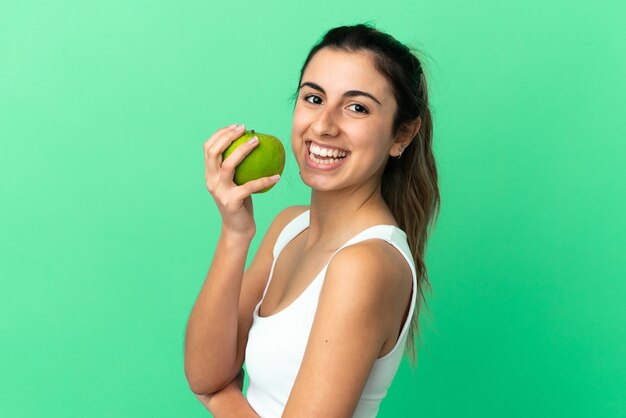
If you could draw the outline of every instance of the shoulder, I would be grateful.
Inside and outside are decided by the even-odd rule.
[[[329,264],[324,285],[323,293],[328,303],[332,304],[342,302],[347,309],[352,309],[360,312],[371,319],[375,318],[381,321],[380,326],[384,328],[395,322],[395,315],[398,305],[402,305],[412,286],[412,272],[405,258],[393,245],[382,239],[369,239],[346,247],[337,252]],[[349,301],[345,296],[350,294]]]
[[[305,211],[309,210],[309,206],[305,205],[294,205],[286,208],[277,214],[272,223],[271,227],[274,227],[282,229],[290,222],[298,216],[305,212]]]
[[[258,259],[261,264],[270,265],[273,259],[273,250],[279,236],[286,226],[299,215],[308,210],[309,206],[291,206],[284,209],[276,215],[266,231],[257,250],[253,263],[256,264],[254,260]]]
[[[284,209],[275,216],[268,229],[265,236],[264,241],[272,247],[275,243],[282,230],[292,221],[297,217],[309,209],[309,206],[300,205],[296,206],[291,206]]]
[[[329,263],[329,271],[333,276],[351,271],[360,273],[360,281],[368,281],[362,285],[376,286],[383,284],[388,285],[392,282],[398,281],[402,282],[411,279],[411,271],[409,265],[403,255],[391,243],[379,238],[371,238],[366,240],[347,246],[338,251]]]

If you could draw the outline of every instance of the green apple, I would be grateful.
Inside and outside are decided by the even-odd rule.
[[[233,142],[224,152],[222,156],[224,161],[237,147],[246,142],[254,136],[258,136],[259,142],[256,146],[241,162],[236,168],[234,176],[234,181],[236,185],[241,185],[249,181],[278,174],[282,174],[285,163],[285,150],[280,140],[272,135],[258,133],[253,130],[246,130],[242,136]],[[255,193],[263,193],[271,189],[272,185]]]

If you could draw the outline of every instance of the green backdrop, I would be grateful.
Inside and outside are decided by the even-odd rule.
[[[625,5],[623,1],[408,1],[314,2],[108,1],[104,2],[4,0],[0,10],[0,417],[208,417],[189,390],[183,372],[183,338],[187,317],[210,264],[220,219],[204,183],[202,144],[218,127],[237,122],[289,141],[293,92],[307,51],[329,27],[369,21],[424,52],[435,123],[435,151],[441,178],[442,212],[428,247],[427,260],[433,291],[429,296],[430,315],[423,317],[419,365],[413,372],[404,362],[381,408],[380,417],[626,417],[626,265],[626,198],[624,98],[626,92]],[[286,205],[307,203],[308,191],[302,186],[293,160],[288,161],[283,179],[272,192],[254,198],[259,228],[263,233],[274,215]]]

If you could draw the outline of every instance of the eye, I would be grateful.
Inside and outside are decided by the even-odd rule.
[[[355,112],[360,113],[365,113],[365,114],[369,113],[368,109],[362,105],[358,104],[359,103],[355,103],[351,105],[350,104],[349,108],[353,107]]]
[[[322,100],[319,96],[311,94],[307,95],[306,94],[301,96],[304,100],[310,103],[315,104],[321,104],[322,102]]]

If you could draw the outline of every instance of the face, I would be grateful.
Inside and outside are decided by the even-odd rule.
[[[371,55],[366,52],[350,52],[323,48],[311,59],[303,75],[294,112],[292,128],[292,147],[303,181],[314,190],[337,190],[345,188],[374,187],[378,185],[393,146],[392,125],[397,105],[391,89],[386,80],[375,67]]]

